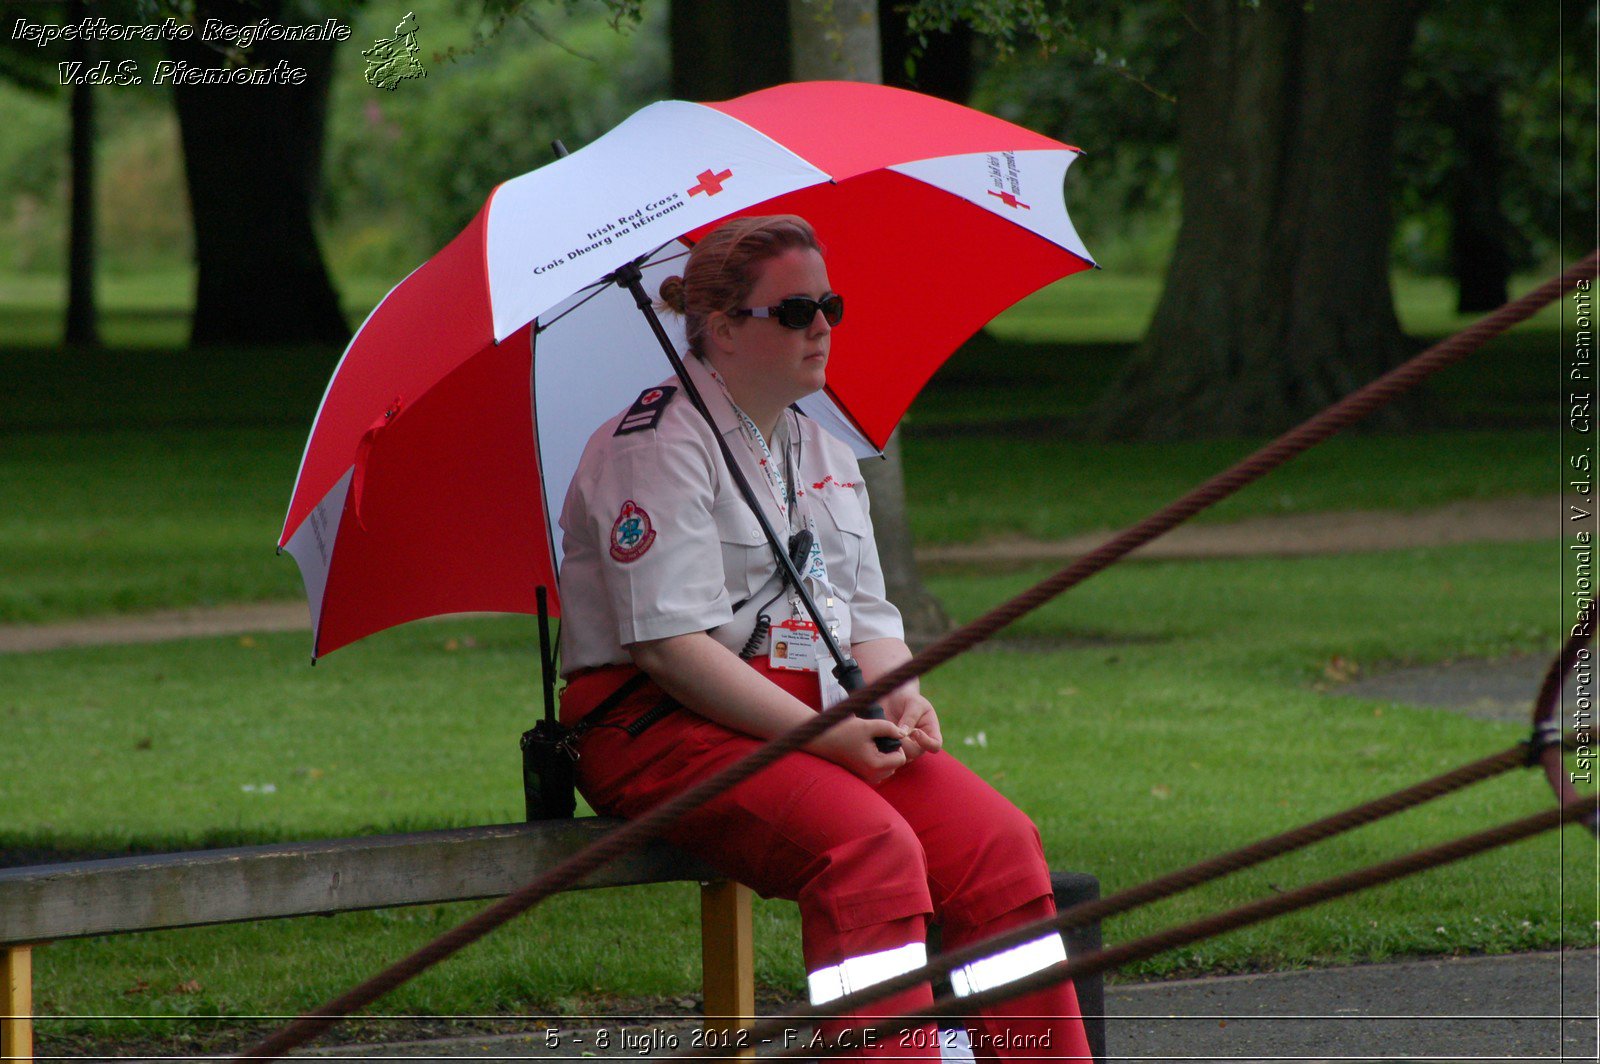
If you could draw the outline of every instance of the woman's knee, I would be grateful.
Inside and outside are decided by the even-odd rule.
[[[804,909],[820,915],[837,930],[847,930],[933,912],[926,852],[912,827],[890,809],[843,814],[838,834],[820,855],[800,888],[798,899]]]
[[[881,806],[853,811],[840,809],[833,837],[821,855],[825,869],[831,875],[848,877],[853,882],[892,881],[901,880],[925,882],[927,877],[927,857],[923,845],[913,828],[890,807]]]
[[[975,926],[985,924],[1017,908],[1051,893],[1050,874],[1036,825],[1023,812],[1008,806],[1008,811],[990,810],[992,816],[966,836],[967,845],[947,854],[931,855],[931,876],[935,885],[938,910],[946,924]]]
[[[1035,864],[1044,868],[1044,858],[1041,835],[1037,827],[1028,815],[1008,802],[1006,809],[992,820],[989,832],[990,852],[995,859],[1014,861],[1019,864]]]

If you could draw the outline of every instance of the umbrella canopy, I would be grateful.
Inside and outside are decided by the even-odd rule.
[[[1078,150],[981,112],[903,90],[857,82],[788,84],[717,104],[652,104],[579,151],[497,187],[465,231],[391,291],[357,331],[333,375],[311,431],[279,544],[296,558],[307,588],[319,655],[389,626],[432,615],[470,611],[535,612],[536,588],[555,590],[560,536],[553,523],[585,442],[593,429],[667,374],[661,351],[628,293],[601,278],[629,261],[642,260],[648,292],[675,271],[697,236],[736,215],[794,213],[809,219],[826,247],[830,280],[849,300],[850,316],[832,338],[827,388],[799,405],[865,456],[881,448],[921,387],[956,347],[997,313],[1040,286],[1092,265],[1065,210],[1062,181]]]

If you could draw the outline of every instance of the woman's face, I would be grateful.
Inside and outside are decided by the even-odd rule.
[[[721,356],[716,362],[737,399],[760,406],[775,406],[778,410],[824,387],[832,328],[818,311],[805,329],[791,329],[772,318],[718,316],[712,330],[714,345]],[[810,248],[794,248],[766,262],[756,285],[742,306],[752,308],[775,306],[785,298],[796,296],[819,300],[832,293],[822,256]]]

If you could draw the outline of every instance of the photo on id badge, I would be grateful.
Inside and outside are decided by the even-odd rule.
[[[769,654],[770,668],[797,671],[814,671],[817,667],[817,628],[812,622],[799,619],[790,619],[775,624],[771,630],[771,646]]]

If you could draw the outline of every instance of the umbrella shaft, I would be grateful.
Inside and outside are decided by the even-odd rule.
[[[843,653],[807,588],[804,581],[759,503],[752,488],[684,366],[675,346],[663,327],[643,286],[642,273],[637,263],[629,263],[611,275],[611,279],[631,293],[681,382],[687,397],[709,426],[740,494],[754,515],[780,567],[792,585],[835,664],[834,675],[847,692],[862,686],[863,676],[858,664]],[[876,745],[886,752],[899,747],[899,740],[879,738]],[[884,715],[881,707],[873,706],[859,716],[880,719]]]

